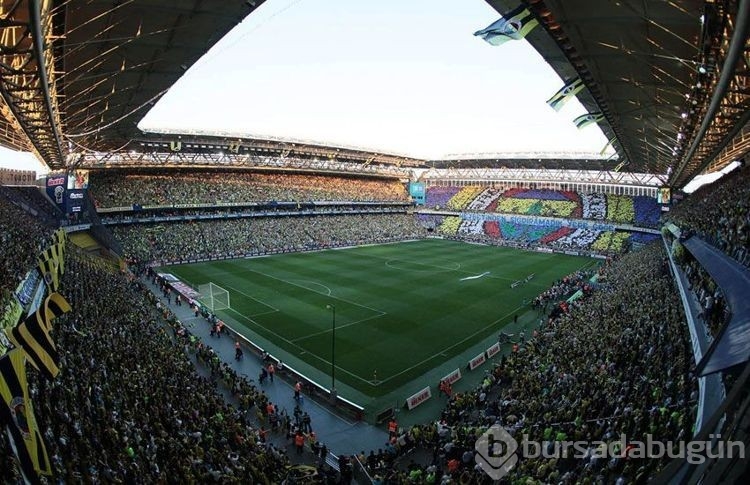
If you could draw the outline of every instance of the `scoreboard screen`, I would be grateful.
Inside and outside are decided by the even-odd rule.
[[[424,205],[425,201],[425,184],[420,182],[409,182],[409,193],[416,203],[420,205]]]
[[[667,205],[671,203],[671,187],[660,187],[657,193],[657,203]]]

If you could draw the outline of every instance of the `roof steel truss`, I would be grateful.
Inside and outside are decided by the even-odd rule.
[[[3,111],[7,124],[17,127],[24,132],[38,154],[53,168],[63,167],[64,157],[61,142],[59,118],[56,95],[54,66],[50,44],[53,39],[52,0],[5,0],[0,3],[0,93],[4,101]],[[25,145],[20,141],[15,145]]]

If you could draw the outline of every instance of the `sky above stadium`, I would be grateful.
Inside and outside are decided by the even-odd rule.
[[[141,129],[222,131],[237,134],[289,138],[361,147],[425,158],[441,158],[452,154],[530,152],[600,152],[607,140],[596,125],[578,131],[571,120],[586,111],[575,99],[557,113],[545,103],[564,83],[524,39],[493,47],[472,34],[500,18],[484,0],[267,0],[192,67],[140,122]]]

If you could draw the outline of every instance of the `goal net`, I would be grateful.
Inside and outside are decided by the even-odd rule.
[[[200,296],[199,301],[207,307],[213,312],[230,309],[230,297],[227,290],[213,283],[208,283],[199,286],[199,292]]]

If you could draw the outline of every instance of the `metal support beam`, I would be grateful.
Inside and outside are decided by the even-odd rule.
[[[57,110],[57,100],[53,74],[52,49],[45,49],[45,41],[52,37],[51,0],[19,0],[12,3],[8,2],[2,3],[2,17],[4,21],[0,25],[0,92],[7,108],[2,113],[6,123],[14,127],[25,136],[40,158],[52,168],[62,168],[65,160],[61,140],[61,132]]]
[[[698,132],[697,132],[689,149],[679,166],[672,174],[670,181],[674,183],[680,181],[684,171],[695,155],[716,115],[732,81],[735,77],[737,63],[743,58],[748,38],[748,29],[750,25],[750,0],[739,0],[737,15],[735,19],[735,25],[728,51],[721,69],[721,74],[714,90],[710,104],[704,116]],[[704,167],[712,160],[709,160],[700,166]],[[694,171],[692,175],[697,175],[698,171]],[[684,180],[686,183],[690,180]]]

